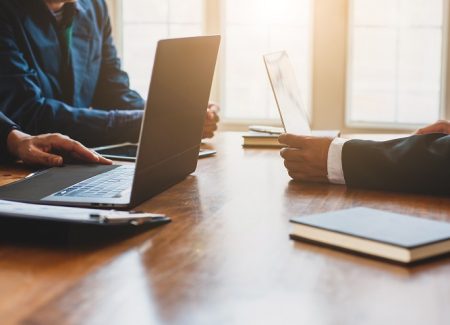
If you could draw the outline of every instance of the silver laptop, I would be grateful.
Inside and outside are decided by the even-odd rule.
[[[106,166],[102,165],[67,165],[63,167],[47,169],[31,177],[0,188],[0,199],[33,203],[76,206],[114,208],[132,208],[184,179],[196,169],[203,127],[220,41],[220,36],[200,37],[164,40],[158,43],[147,104],[142,123],[136,164]]]
[[[309,113],[301,97],[301,92],[296,79],[293,68],[287,53],[284,51],[264,55],[264,61],[278,109],[283,126],[285,132],[293,134],[302,135],[328,136],[335,137],[341,133],[337,130],[311,130]]]

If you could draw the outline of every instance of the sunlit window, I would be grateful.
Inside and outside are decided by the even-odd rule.
[[[312,7],[311,0],[224,0],[223,10],[224,62],[221,81],[222,85],[221,89],[222,99],[226,117],[240,119],[264,119],[277,117],[277,112],[264,67],[262,55],[268,52],[283,50],[287,50],[293,64],[305,104],[309,106],[310,99],[311,41],[311,27]]]
[[[167,38],[202,35],[203,21],[203,0],[121,0],[122,8],[123,30],[123,58],[125,70],[130,74],[131,86],[135,89],[145,98],[147,97],[154,57],[158,40]]]
[[[349,70],[348,78],[347,117],[351,123],[388,123],[421,124],[431,122],[438,119],[441,105],[442,79],[443,17],[443,0],[351,0]]]
[[[291,58],[302,92],[302,96],[308,106],[310,100],[311,24],[311,0],[223,0],[219,14],[223,23],[221,27],[223,36],[222,50],[223,56],[223,64],[219,78],[221,103],[226,118],[252,118],[263,119],[277,117],[275,105],[263,64],[262,55],[270,51],[287,50]],[[204,0],[122,0],[122,11],[123,53],[124,67],[130,76],[132,86],[145,97],[147,93],[157,40],[170,37],[191,36],[204,34],[203,26],[208,14],[204,9]]]

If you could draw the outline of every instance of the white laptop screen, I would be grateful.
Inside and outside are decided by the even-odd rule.
[[[287,53],[283,51],[271,54],[265,55],[264,60],[275,97],[280,115],[285,131],[289,133],[303,135],[310,135],[311,131],[308,113],[302,100],[300,90],[294,74],[294,72]]]

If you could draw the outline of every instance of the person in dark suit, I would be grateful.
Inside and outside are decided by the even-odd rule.
[[[36,136],[31,136],[20,131],[20,127],[8,118],[2,113],[0,113],[0,162],[20,160],[27,164],[34,165],[57,166],[61,166],[64,161],[62,156],[52,153],[56,151],[68,154],[77,159],[91,163],[107,164],[111,164],[111,161],[100,156],[96,153],[86,148],[78,142],[60,134],[47,134]]]
[[[344,184],[349,187],[442,195],[450,195],[450,121],[439,121],[434,124],[419,130],[412,136],[383,142],[359,140],[345,140],[340,138],[312,137],[287,134],[281,135],[279,141],[288,147],[281,150],[281,155],[285,161],[285,166],[293,179],[299,181],[328,182],[338,184]]]
[[[130,141],[137,142],[145,103],[138,93],[130,89],[128,75],[123,71],[113,42],[109,15],[105,0],[0,0],[0,110],[19,125],[23,131],[33,135],[56,132],[63,133],[91,147]],[[210,104],[207,111],[203,137],[212,137],[218,122],[218,105]]]

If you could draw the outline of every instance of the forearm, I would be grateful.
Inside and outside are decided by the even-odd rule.
[[[56,100],[46,99],[36,101],[30,100],[20,100],[20,98],[14,101],[15,105],[9,105],[17,109],[8,111],[9,115],[13,117],[26,133],[34,135],[49,133],[62,133],[89,146],[97,146],[130,141],[137,141],[141,122],[142,111],[124,111],[116,110],[104,111],[102,110],[74,108]]]
[[[417,136],[383,142],[378,142],[357,140],[347,141],[343,147],[342,156],[343,168],[346,184],[351,187],[421,193],[436,194],[450,194],[450,136],[441,134],[433,134],[429,135]]]
[[[74,109],[68,116],[55,120],[51,131],[43,132],[43,129],[40,133],[56,132],[64,134],[91,147],[127,142],[137,142],[140,129],[143,111],[129,110],[111,110],[107,111],[91,109]]]

